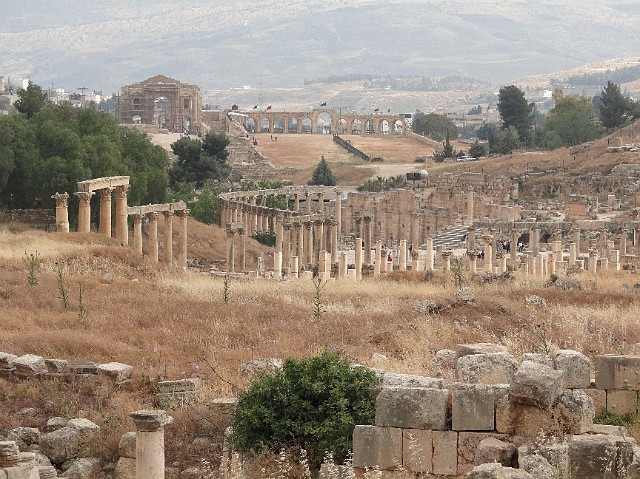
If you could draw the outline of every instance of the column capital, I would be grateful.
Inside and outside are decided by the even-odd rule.
[[[166,220],[173,216],[173,211],[163,211],[162,213]]]
[[[56,201],[56,206],[68,206],[67,202],[69,197],[69,193],[64,193],[60,194],[56,192],[55,194],[50,197]]]
[[[164,410],[140,410],[130,413],[130,415],[136,426],[136,430],[139,432],[154,432],[164,427],[173,423],[173,417],[169,416]]]
[[[189,209],[185,209],[181,210],[176,210],[176,212],[180,218],[185,218],[189,215],[190,211]]]
[[[89,203],[91,198],[91,197],[96,193],[92,191],[90,192],[79,192],[73,193],[78,197],[81,204],[85,204]]]
[[[130,185],[125,185],[115,186],[116,198],[119,199],[123,199],[127,197],[127,194],[130,187]]]
[[[443,251],[442,253],[442,257],[445,259],[447,259],[451,257],[452,253],[452,251]]]
[[[112,196],[112,191],[116,188],[114,187],[105,187],[107,188],[102,188],[98,190],[100,193],[101,201],[103,201],[110,200]]]
[[[157,221],[159,214],[158,212],[149,212],[144,215],[150,220],[148,221]]]

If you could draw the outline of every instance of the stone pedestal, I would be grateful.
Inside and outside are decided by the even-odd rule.
[[[165,466],[164,461],[164,427],[173,423],[173,418],[162,410],[140,410],[130,414],[136,426],[136,479],[164,479]]]

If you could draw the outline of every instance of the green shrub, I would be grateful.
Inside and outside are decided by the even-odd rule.
[[[231,446],[242,451],[258,453],[266,448],[275,452],[282,448],[297,448],[306,450],[312,467],[318,468],[325,453],[330,451],[338,461],[344,460],[352,446],[352,436],[355,425],[373,424],[375,416],[375,401],[374,388],[379,381],[373,372],[364,368],[351,368],[349,362],[334,352],[325,352],[320,356],[297,360],[290,358],[286,359],[282,368],[275,371],[273,375],[264,374],[251,384],[249,390],[240,397],[233,424],[233,432],[229,440]]]

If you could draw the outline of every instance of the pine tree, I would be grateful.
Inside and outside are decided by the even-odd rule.
[[[308,185],[336,186],[336,179],[323,155],[321,159],[313,173],[311,180],[309,180]]]

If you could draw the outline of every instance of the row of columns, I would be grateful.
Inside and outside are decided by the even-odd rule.
[[[131,214],[134,221],[134,238],[133,247],[136,252],[141,255],[143,254],[142,223],[144,216],[148,221],[148,245],[147,258],[152,263],[158,263],[159,259],[158,234],[158,218],[161,213],[164,217],[164,226],[163,249],[164,255],[163,260],[170,268],[173,263],[173,223],[174,211],[164,211],[160,212],[154,211],[143,214],[137,213]],[[186,269],[187,257],[187,221],[189,210],[185,209],[176,211],[179,218],[178,255],[177,260],[178,268]]]

